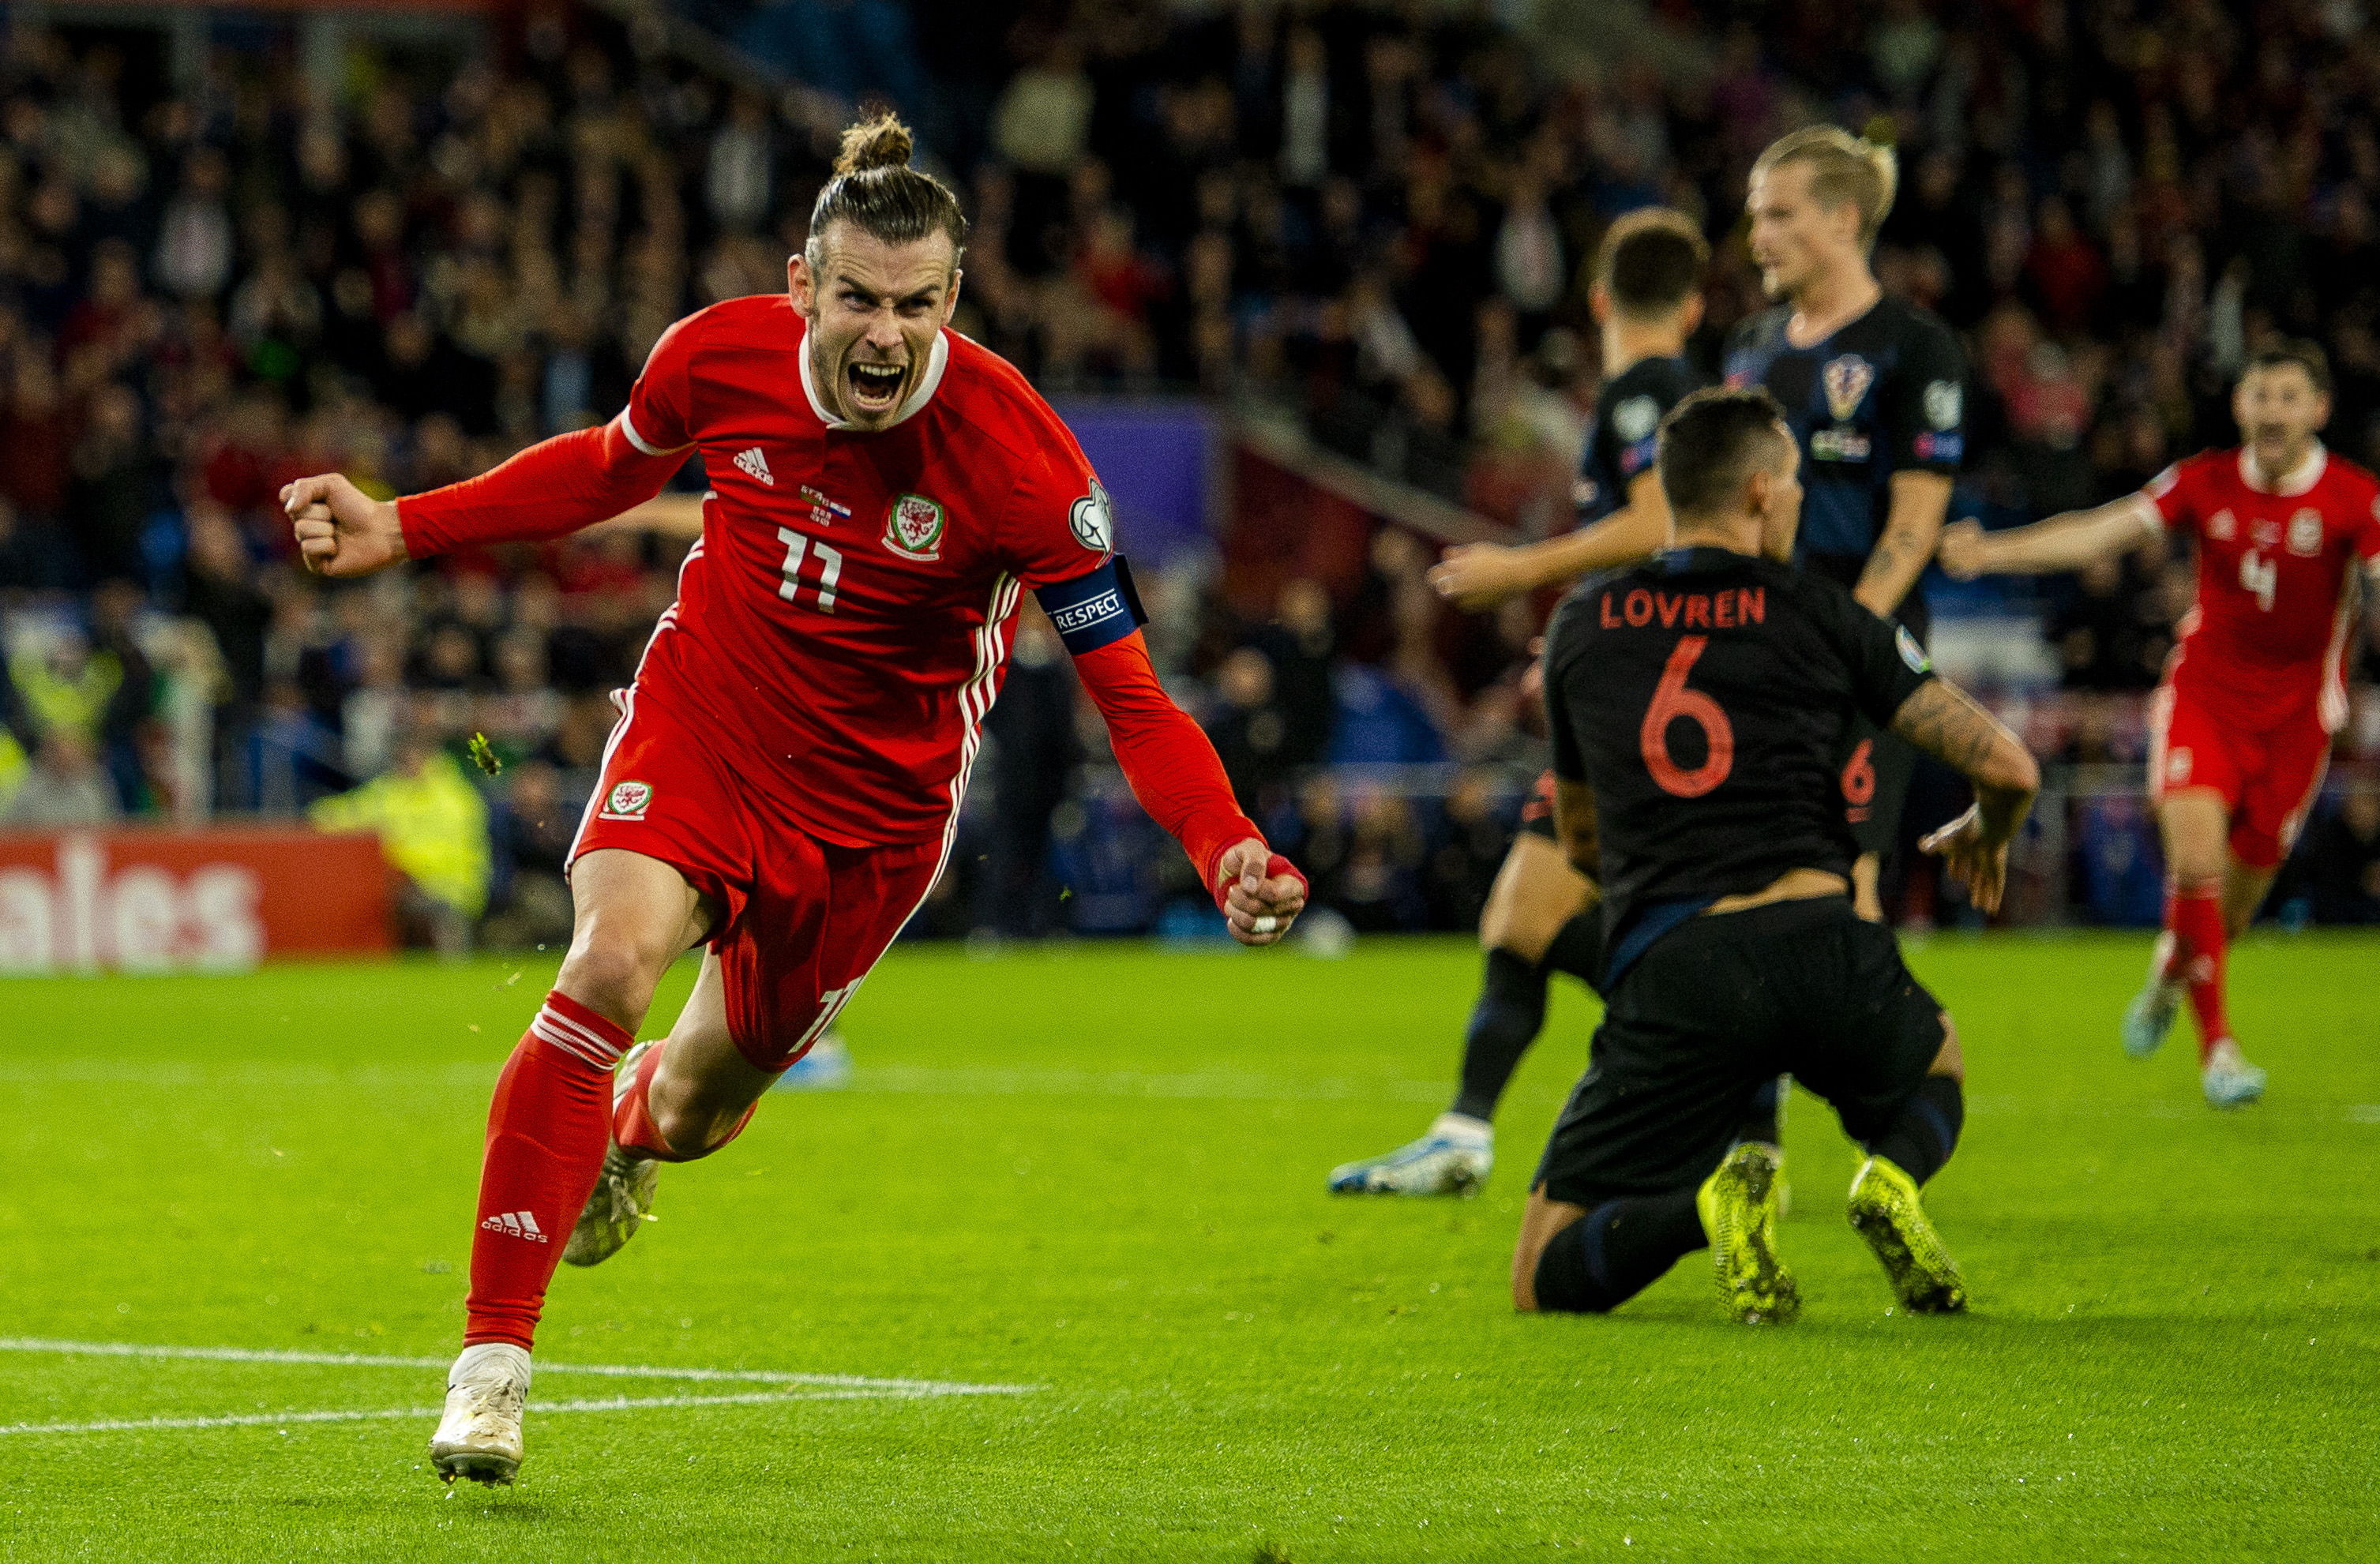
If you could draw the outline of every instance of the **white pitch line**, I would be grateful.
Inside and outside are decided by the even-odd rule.
[[[774,1371],[540,1362],[533,1368],[539,1377],[557,1373],[710,1382],[739,1382],[820,1387],[883,1395],[926,1397],[1031,1393],[1042,1387]],[[44,1339],[0,1338],[0,1352],[350,1367],[448,1368],[451,1360],[425,1357],[355,1354],[298,1351],[98,1342]]]
[[[37,1425],[28,1424],[0,1425],[0,1437],[186,1430],[399,1419],[435,1419],[443,1415],[441,1407],[346,1411],[315,1411],[195,1417],[167,1417]],[[809,1391],[759,1392],[731,1395],[599,1399],[532,1403],[537,1413],[610,1412],[632,1410],[747,1406],[802,1401],[881,1399],[917,1399],[945,1392],[907,1389],[827,1389]]]

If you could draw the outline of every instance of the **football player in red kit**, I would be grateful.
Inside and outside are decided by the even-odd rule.
[[[542,442],[481,477],[396,502],[374,502],[335,474],[297,480],[282,495],[310,568],[345,577],[451,549],[561,536],[648,502],[697,450],[710,482],[701,533],[627,690],[571,856],[576,932],[554,987],[498,1081],[489,1121],[464,1341],[431,1452],[441,1476],[509,1483],[518,1464],[532,1335],[557,1258],[590,1265],[617,1251],[649,1211],[658,1164],[706,1157],[735,1137],[771,1083],[826,1029],[928,893],[944,863],[984,716],[998,693],[1022,592],[1034,590],[1067,646],[1136,796],[1184,847],[1242,943],[1277,941],[1304,903],[1305,881],[1240,812],[1210,745],[1155,680],[1128,568],[1114,552],[1109,501],[1063,423],[1009,364],[949,330],[966,224],[948,189],[909,165],[910,134],[888,115],[847,131],[835,174],[816,200],[808,249],[789,261],[789,294],[729,299],[680,321],[659,340],[622,414],[606,425]],[[665,1039],[631,1046],[665,968],[695,943],[710,947],[692,994]]]
[[[2238,449],[2205,453],[2168,468],[2143,491],[2106,505],[1992,534],[1965,522],[1946,532],[1939,560],[1953,576],[2068,570],[2133,546],[2160,527],[2188,532],[2197,548],[2198,592],[2155,699],[2149,784],[2165,843],[2169,880],[2164,928],[2146,985],[2125,1014],[2126,1050],[2143,1058],[2161,1046],[2185,992],[2200,1026],[2203,1090],[2215,1107],[2237,1107],[2261,1097],[2265,1072],[2243,1060],[2224,1012],[2226,944],[2248,927],[2318,792],[2332,740],[2347,715],[2343,669],[2357,616],[2359,573],[2380,584],[2380,479],[2327,451],[2317,437],[2330,412],[2330,375],[2318,347],[2287,341],[2256,353],[2235,390],[2233,406],[2245,443]]]

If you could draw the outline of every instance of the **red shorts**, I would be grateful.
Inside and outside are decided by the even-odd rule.
[[[2333,741],[2314,712],[2260,733],[2226,721],[2170,685],[2158,687],[2153,701],[2149,780],[2151,799],[2161,802],[2168,793],[2192,788],[2211,789],[2221,795],[2231,815],[2230,850],[2241,864],[2257,868],[2276,867],[2290,849],[2321,785]]]
[[[715,740],[632,689],[614,696],[622,709],[570,856],[616,847],[668,863],[721,909],[708,943],[720,960],[728,1026],[737,1049],[759,1069],[781,1071],[801,1056],[831,1023],[930,891],[942,864],[944,841],[859,846],[825,843],[783,818],[771,818],[738,779]]]

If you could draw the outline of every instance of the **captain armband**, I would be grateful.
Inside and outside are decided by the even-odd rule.
[[[1148,622],[1126,561],[1119,554],[1097,569],[1075,578],[1037,588],[1036,599],[1050,619],[1069,654],[1078,657],[1124,639]]]

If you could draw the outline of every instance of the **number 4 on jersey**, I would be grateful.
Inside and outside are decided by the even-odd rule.
[[[1669,659],[1639,732],[1641,753],[1652,778],[1664,791],[1680,797],[1698,797],[1718,787],[1732,770],[1733,735],[1730,719],[1713,697],[1686,687],[1686,676],[1707,645],[1706,636],[1682,636]],[[1678,766],[1669,748],[1669,726],[1678,719],[1693,722],[1703,731],[1707,754],[1701,764],[1690,770]]]
[[[2277,578],[2277,565],[2274,561],[2262,556],[2253,549],[2241,556],[2240,577],[2241,588],[2255,596],[2262,610],[2269,612],[2274,605]]]

